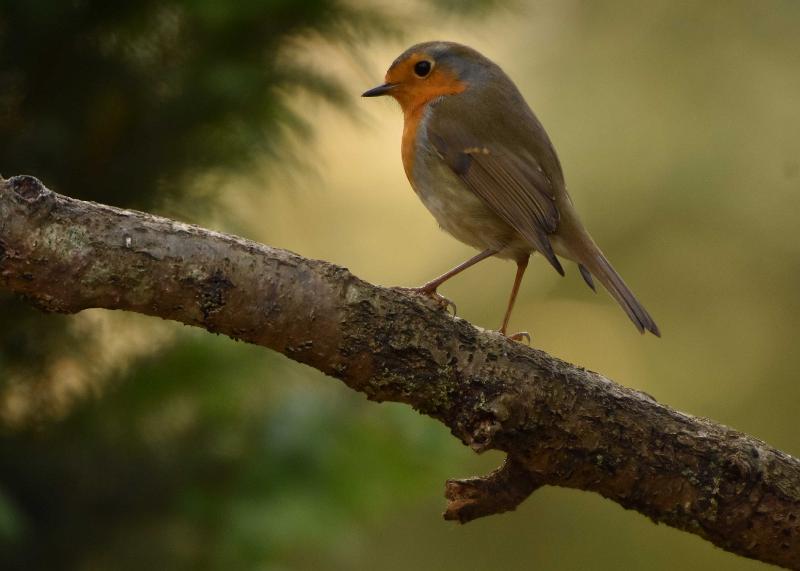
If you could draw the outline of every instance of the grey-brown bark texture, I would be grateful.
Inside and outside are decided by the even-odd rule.
[[[374,401],[401,401],[447,425],[455,436],[479,452],[494,448],[507,453],[507,463],[487,477],[447,482],[448,502],[445,518],[462,521],[513,509],[540,485],[557,485],[593,491],[655,520],[696,534],[731,552],[800,570],[800,462],[758,440],[705,419],[683,414],[600,376],[450,316],[436,304],[410,294],[365,283],[345,269],[235,237],[149,215],[71,199],[49,191],[31,176],[0,180],[0,287],[15,292],[43,311],[72,313],[91,307],[128,310],[182,322],[275,350],[339,379]]]

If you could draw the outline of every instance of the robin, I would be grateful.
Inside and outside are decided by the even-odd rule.
[[[530,255],[537,251],[563,276],[564,270],[558,256],[575,262],[586,284],[595,291],[593,276],[599,280],[624,310],[640,332],[648,331],[660,337],[658,326],[605,257],[580,220],[567,190],[560,163],[549,137],[511,79],[497,65],[472,48],[452,42],[436,41],[412,45],[393,62],[385,76],[385,83],[363,93],[364,98],[389,95],[398,101],[403,111],[402,162],[411,186],[441,227],[458,240],[481,251],[477,255],[413,291],[447,302],[436,291],[445,281],[490,256],[514,260],[518,268],[500,332],[506,336],[509,320]],[[527,334],[510,336],[518,341]]]

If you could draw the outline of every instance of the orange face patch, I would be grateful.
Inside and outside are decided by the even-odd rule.
[[[385,81],[396,86],[389,92],[400,104],[405,114],[413,113],[433,99],[443,95],[451,95],[463,92],[467,88],[467,84],[459,79],[452,71],[437,65],[431,58],[421,53],[415,53],[392,65],[386,75]],[[422,61],[430,61],[432,66],[430,73],[424,77],[419,77],[414,71],[415,65]]]

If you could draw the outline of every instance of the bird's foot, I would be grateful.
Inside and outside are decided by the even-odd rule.
[[[502,330],[499,332],[510,340],[517,342],[525,342],[530,347],[532,340],[531,336],[528,332],[524,331],[515,333],[510,335],[508,335]]]
[[[423,286],[414,288],[402,287],[397,287],[391,288],[401,291],[418,295],[422,295],[434,301],[443,309],[447,310],[451,308],[453,316],[456,316],[457,308],[455,303],[451,300],[443,296],[436,291],[436,288],[432,288],[428,286]]]

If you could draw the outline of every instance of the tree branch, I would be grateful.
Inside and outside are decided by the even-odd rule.
[[[454,318],[436,304],[404,292],[367,284],[345,269],[235,237],[149,215],[71,199],[49,191],[31,176],[0,180],[0,287],[15,292],[43,311],[73,313],[92,307],[128,310],[186,323],[275,350],[339,379],[372,400],[403,402],[447,425],[454,435],[478,452],[494,448],[508,453],[507,464],[487,477],[448,482],[446,518],[463,522],[514,508],[540,485],[556,485],[593,491],[655,520],[701,536],[730,552],[800,570],[800,462],[754,438],[705,419],[685,415],[603,377]]]

